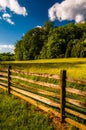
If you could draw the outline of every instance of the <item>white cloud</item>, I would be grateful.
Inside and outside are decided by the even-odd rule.
[[[12,16],[10,14],[6,13],[4,13],[3,16],[3,18],[10,18]]]
[[[4,14],[2,16],[4,21],[5,19],[8,23],[13,24],[15,23],[11,20],[11,17],[7,12],[8,9],[12,12],[18,15],[20,15],[27,16],[27,12],[25,7],[21,7],[18,2],[18,0],[0,0],[0,11]]]
[[[42,28],[42,26],[38,25],[37,24],[36,28]]]
[[[11,19],[11,15],[7,13],[4,13],[2,16],[3,20],[7,21],[8,23],[13,25],[14,23]]]
[[[14,25],[14,23],[11,19],[7,18],[6,21],[10,24]]]
[[[67,20],[75,20],[76,23],[81,22],[83,22],[86,18],[86,0],[64,0],[63,2],[59,3],[58,2],[53,5],[48,11],[49,17],[51,21],[53,21],[57,19],[60,21]]]
[[[15,46],[10,44],[9,45],[5,44],[3,45],[2,43],[0,46],[0,53],[7,52],[15,53],[14,52],[14,50]]]

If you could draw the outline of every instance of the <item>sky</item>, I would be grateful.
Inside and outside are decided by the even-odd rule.
[[[64,25],[72,21],[76,23],[80,22],[84,22],[86,18],[86,0],[0,0],[0,53],[5,52],[13,52],[15,44],[16,44],[17,40],[20,40],[25,33],[29,30],[38,26],[43,26],[44,22],[50,20],[54,22],[56,24],[54,25],[60,26]]]

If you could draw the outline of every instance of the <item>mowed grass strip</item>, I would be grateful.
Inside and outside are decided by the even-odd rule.
[[[22,100],[16,99],[14,96],[10,95],[10,96],[6,94],[6,93],[1,90],[0,91],[0,130],[54,130],[54,129],[53,125],[50,124],[50,120],[48,114],[43,113],[40,111],[38,111],[36,107],[31,105],[27,105],[27,103]]]

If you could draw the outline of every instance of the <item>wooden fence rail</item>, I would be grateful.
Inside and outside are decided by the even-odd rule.
[[[86,88],[86,80],[73,79],[73,78],[66,77],[66,72],[65,70],[61,71],[60,76],[58,75],[53,75],[38,73],[29,73],[23,72],[19,70],[13,70],[9,65],[8,69],[6,68],[0,68],[0,88],[4,89],[4,90],[8,91],[9,94],[13,94],[16,96],[21,98],[34,105],[35,105],[40,108],[47,112],[51,112],[55,115],[59,117],[60,117],[60,121],[63,123],[65,121],[83,130],[86,130],[86,92],[79,89],[68,87],[71,85],[67,86],[67,82],[73,83],[81,85]],[[51,79],[55,80],[55,83],[51,83],[50,80]],[[74,117],[77,117],[77,120],[79,117],[79,121],[74,119]],[[82,100],[81,101],[79,97],[81,97]],[[85,123],[81,123],[82,121],[85,122]],[[72,117],[70,116],[68,115],[72,115]],[[79,124],[80,119],[81,121]],[[49,82],[48,80],[49,78]],[[68,95],[69,94],[71,95]],[[75,96],[76,95],[78,96]]]

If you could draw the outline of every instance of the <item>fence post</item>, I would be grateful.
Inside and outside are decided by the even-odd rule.
[[[65,103],[66,89],[66,70],[61,70],[61,93],[60,97],[61,95],[60,100],[60,105],[61,109],[60,107],[61,117],[61,123],[65,122],[64,121],[65,113]]]
[[[10,94],[10,82],[11,76],[10,78],[11,72],[10,73],[11,66],[8,66],[8,94]]]

